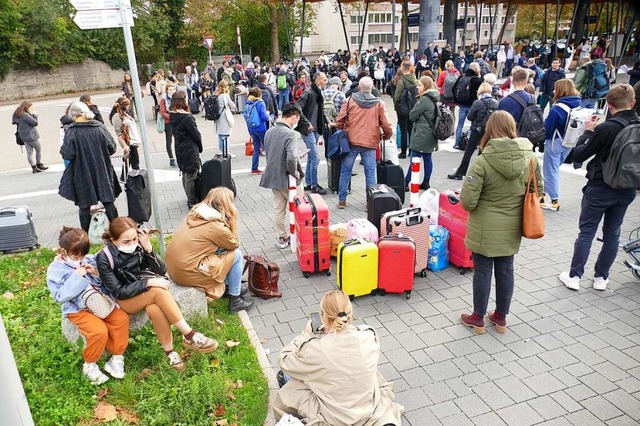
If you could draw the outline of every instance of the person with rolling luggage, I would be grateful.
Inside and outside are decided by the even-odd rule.
[[[129,99],[123,96],[119,98],[114,105],[114,113],[110,118],[120,145],[123,149],[124,157],[127,161],[124,167],[139,170],[140,166],[140,158],[138,150],[141,141],[136,123],[133,117],[128,112],[131,106]],[[120,180],[124,181],[126,177],[123,170]]]
[[[294,103],[288,103],[283,106],[281,119],[277,121],[275,126],[269,129],[265,135],[266,166],[261,178],[259,186],[264,188],[271,189],[273,193],[274,222],[277,234],[276,246],[281,249],[288,248],[290,241],[289,222],[288,218],[289,210],[289,176],[293,176],[296,180],[296,185],[300,185],[304,176],[296,148],[296,141],[299,136],[294,130],[297,126],[302,114],[300,107]]]
[[[197,126],[195,119],[189,110],[186,100],[186,94],[181,91],[175,93],[172,98],[171,103],[170,121],[172,126],[175,139],[175,148],[178,167],[182,174],[182,182],[185,193],[187,197],[187,205],[190,210],[198,202],[197,189],[197,180],[201,164],[200,155],[203,151],[202,138]]]
[[[386,115],[386,111],[384,103],[372,94],[373,82],[370,77],[363,77],[359,82],[360,90],[352,95],[350,101],[344,103],[337,118],[336,125],[337,129],[348,131],[350,152],[343,158],[340,180],[338,209],[344,209],[347,205],[346,201],[349,183],[356,157],[360,155],[364,166],[366,187],[376,185],[376,150],[380,142],[380,134],[382,130],[383,139],[389,139],[393,132]]]
[[[529,139],[517,137],[516,122],[507,111],[495,111],[488,120],[485,133],[479,143],[483,153],[473,163],[463,184],[460,200],[463,208],[469,212],[465,245],[472,252],[474,266],[473,287],[473,314],[461,314],[461,320],[464,325],[473,328],[476,333],[481,334],[485,332],[484,317],[487,311],[491,286],[492,270],[495,275],[496,289],[496,309],[488,314],[489,321],[496,326],[496,331],[503,334],[506,330],[506,318],[508,314],[514,289],[514,256],[519,250],[522,238],[523,206],[530,166],[534,166],[538,185],[534,190],[539,194],[543,193],[541,167],[531,148]]]
[[[253,145],[253,150],[251,170],[251,174],[256,175],[263,174],[259,167],[260,153],[263,145],[269,119],[269,115],[264,101],[262,97],[262,93],[261,89],[257,87],[252,87],[249,92],[249,97],[247,101],[243,112],[243,116],[247,125],[248,131],[251,137]]]
[[[103,124],[93,119],[93,114],[85,103],[75,101],[69,109],[69,114],[74,121],[66,127],[63,145],[60,150],[63,159],[70,162],[65,169],[61,178],[58,193],[64,198],[74,202],[79,207],[79,219],[81,227],[85,232],[89,231],[91,220],[91,206],[101,203],[105,207],[105,211],[110,221],[118,217],[118,211],[114,202],[122,190],[116,173],[113,168],[110,156],[116,152],[116,142]]]

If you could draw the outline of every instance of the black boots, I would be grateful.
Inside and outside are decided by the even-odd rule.
[[[229,295],[229,314],[236,313],[243,310],[249,310],[255,303],[251,300],[246,300],[241,296],[237,296]]]
[[[43,171],[36,166],[32,166],[32,173],[34,174],[42,172]]]
[[[36,166],[36,167],[42,171],[46,170],[50,167],[48,167],[41,163],[37,163]]]

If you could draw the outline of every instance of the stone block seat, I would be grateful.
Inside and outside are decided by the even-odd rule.
[[[169,287],[169,291],[176,301],[183,314],[184,318],[188,320],[198,316],[208,316],[208,310],[207,302],[205,292],[196,287],[188,287],[177,285],[172,282]],[[70,342],[75,344],[79,338],[85,339],[79,332],[76,326],[66,318],[62,318],[62,332],[65,338]],[[130,315],[130,330],[138,330],[145,326],[149,320],[145,310],[134,315]]]

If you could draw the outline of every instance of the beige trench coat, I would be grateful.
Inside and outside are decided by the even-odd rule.
[[[234,263],[234,250],[238,248],[239,242],[237,235],[233,234],[223,220],[219,212],[204,203],[199,203],[188,213],[187,217],[175,232],[165,254],[165,262],[167,266],[167,271],[172,281],[179,285],[202,288],[209,297],[216,299],[221,297],[225,290],[225,278]],[[227,250],[222,254],[215,254],[219,248]]]
[[[286,413],[292,414],[302,419],[306,425],[321,426],[380,426],[388,424],[400,425],[404,407],[393,402],[393,384],[385,381],[377,368],[379,356],[379,342],[374,330],[368,326],[357,326],[349,325],[342,331],[320,336],[312,335],[305,331],[282,350],[280,357],[280,365],[283,371],[292,378],[277,394],[273,407],[277,421]]]

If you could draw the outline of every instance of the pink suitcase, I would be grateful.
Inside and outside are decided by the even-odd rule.
[[[412,238],[416,247],[416,261],[414,269],[414,273],[418,274],[422,277],[426,277],[427,273],[427,264],[429,256],[430,240],[430,224],[429,215],[425,213],[418,207],[388,212],[382,216],[380,225],[381,235],[396,234],[401,234]]]
[[[297,255],[301,271],[306,279],[310,274],[324,271],[326,275],[330,275],[330,249],[329,226],[329,210],[324,200],[320,195],[314,194],[307,194],[303,196],[296,196],[294,199],[295,209],[294,207],[295,230],[297,241]]]
[[[393,234],[381,237],[378,243],[378,291],[380,294],[391,293],[405,293],[406,299],[409,299],[413,287],[415,262],[416,256],[416,246],[414,242],[410,237],[402,235]]]
[[[378,243],[378,229],[370,222],[364,218],[360,218],[356,219],[352,219],[347,222],[347,239],[356,238],[363,238],[368,240],[374,243]]]
[[[450,189],[440,194],[439,207],[439,224],[448,230],[450,234],[449,247],[450,256],[449,257],[450,263],[462,269],[459,273],[463,274],[468,270],[473,268],[472,253],[466,247],[464,241],[466,237],[466,229],[468,217],[468,212],[463,209],[460,200],[460,190]]]

